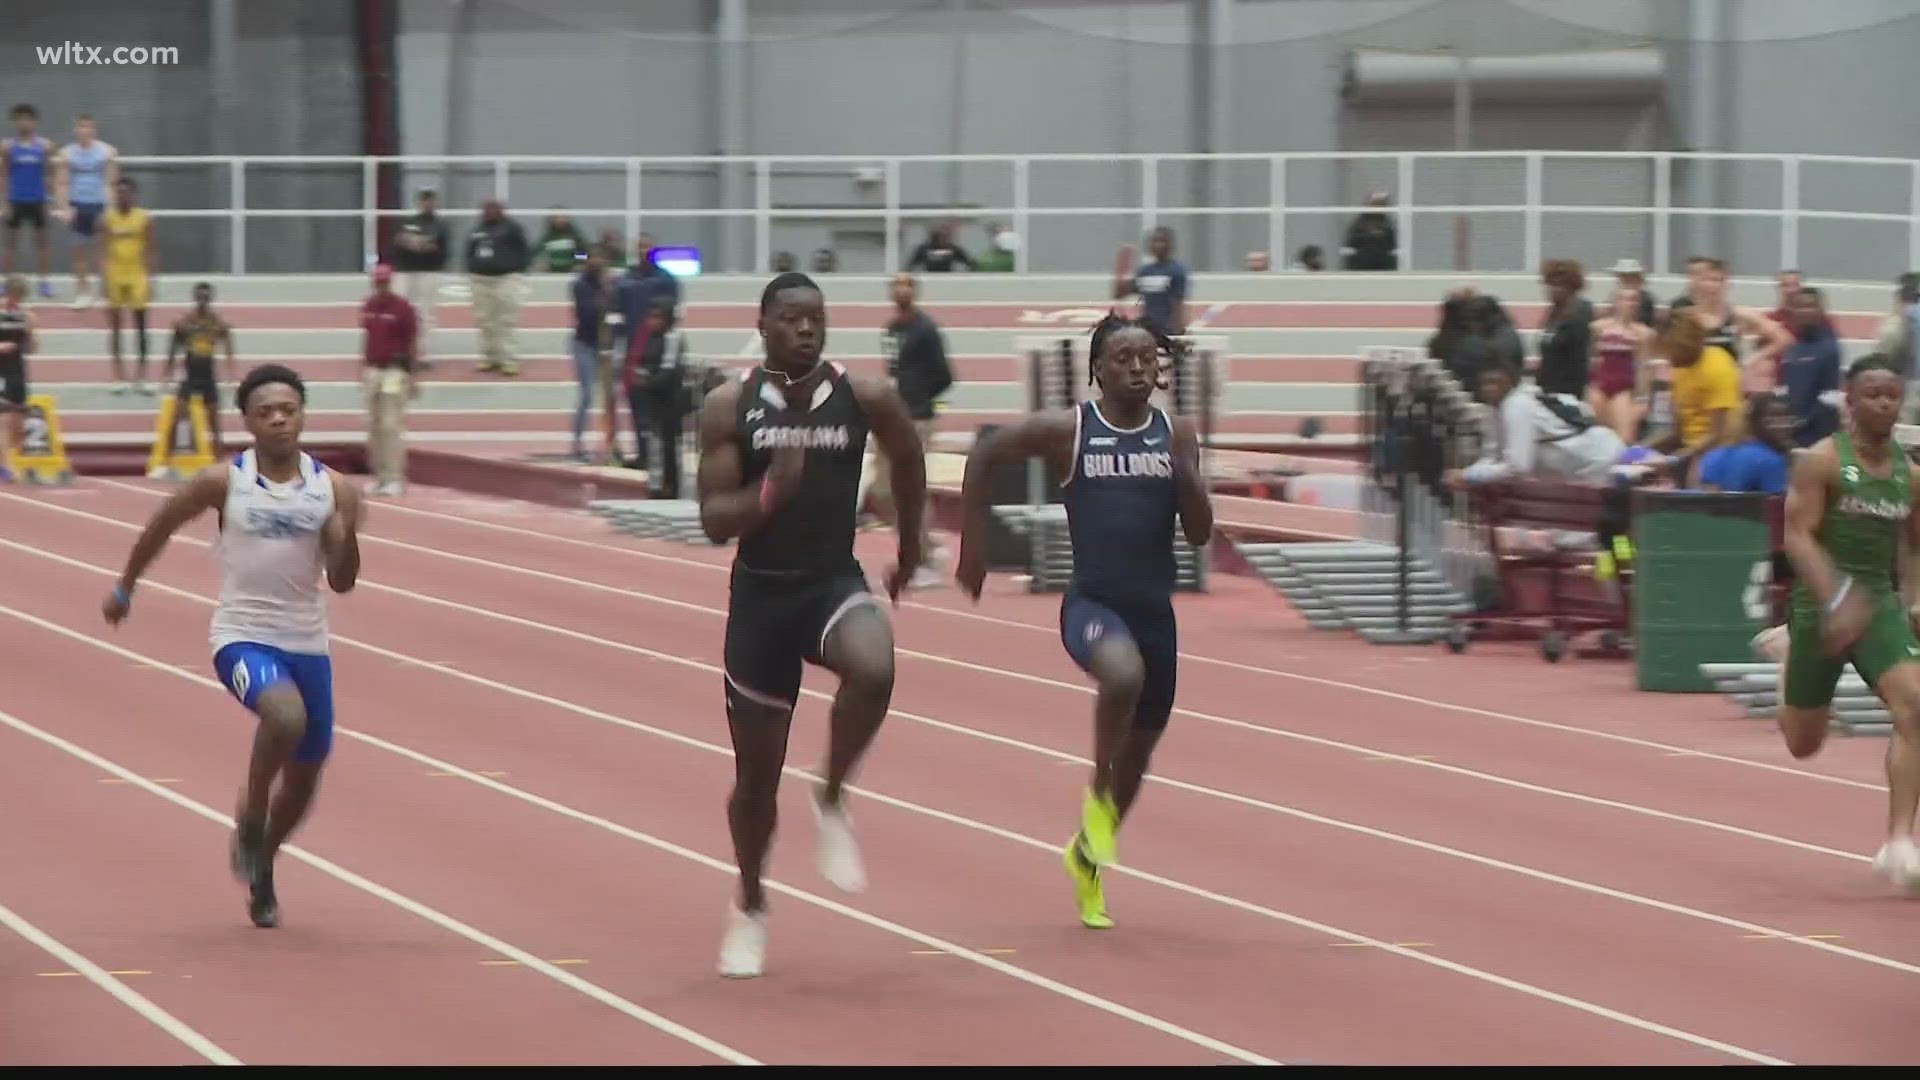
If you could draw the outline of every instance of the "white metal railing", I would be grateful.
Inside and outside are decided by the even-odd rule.
[[[1882,270],[1920,267],[1920,160],[1800,155],[1534,151],[1401,153],[696,157],[440,156],[126,157],[122,164],[138,175],[197,168],[226,174],[226,205],[194,209],[149,205],[159,220],[224,220],[229,271],[247,270],[249,223],[266,219],[357,220],[363,259],[378,251],[380,219],[407,216],[411,206],[378,208],[382,165],[399,168],[403,200],[413,187],[457,172],[460,185],[501,197],[522,218],[562,201],[575,219],[620,222],[625,236],[682,223],[746,227],[750,245],[733,236],[732,270],[764,270],[781,240],[802,225],[828,235],[836,222],[877,225],[885,268],[899,268],[919,223],[942,218],[1007,223],[1022,240],[1015,253],[1015,270],[1099,269],[1083,253],[1108,251],[1160,223],[1211,225],[1233,245],[1262,246],[1279,267],[1302,235],[1339,236],[1352,216],[1369,210],[1353,196],[1365,189],[1392,192],[1401,270],[1531,270],[1547,255],[1589,259],[1639,257],[1656,274],[1676,265],[1675,221],[1688,222],[1704,236],[1733,225],[1744,258],[1795,267],[1808,257],[1809,232],[1829,263],[1832,252],[1871,246],[1879,264],[1851,277],[1883,278]],[[248,199],[290,172],[306,183],[327,172],[357,195],[333,207],[269,207]],[[1197,166],[1226,170],[1235,206],[1166,202],[1165,170]],[[1036,172],[1076,172],[1073,190],[1116,193],[1106,204],[1050,202],[1036,195]],[[752,206],[718,207],[719,175],[726,169],[751,171]],[[966,170],[965,190],[997,196],[965,201],[913,198],[921,189],[946,191],[957,170]],[[620,194],[597,208],[555,195],[589,188]],[[478,213],[472,205],[454,205],[443,190],[442,214],[457,220]],[[1084,219],[1035,242],[1036,224]],[[1495,236],[1493,255],[1475,251],[1475,233]],[[1711,240],[1696,237],[1685,250],[1711,250]],[[1082,253],[1081,265],[1060,265],[1068,250]],[[1323,244],[1337,269],[1338,242]],[[1573,237],[1550,238],[1550,225]],[[1548,198],[1566,187],[1574,197]]]

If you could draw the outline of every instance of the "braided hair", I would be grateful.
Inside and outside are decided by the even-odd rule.
[[[1156,385],[1163,390],[1168,388],[1165,379],[1167,370],[1180,361],[1188,351],[1187,343],[1174,339],[1145,318],[1129,318],[1111,310],[1091,331],[1089,349],[1089,385],[1097,384],[1097,370],[1101,354],[1107,340],[1116,332],[1130,328],[1143,330],[1152,337],[1158,354],[1165,358],[1161,371],[1156,373]]]

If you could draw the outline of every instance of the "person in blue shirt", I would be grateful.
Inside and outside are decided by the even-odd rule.
[[[1099,384],[1099,398],[1071,409],[1039,412],[979,439],[967,461],[963,485],[964,526],[956,580],[977,603],[986,573],[987,522],[995,469],[1040,455],[1052,463],[1061,481],[1073,553],[1073,576],[1060,610],[1061,640],[1071,659],[1097,683],[1093,774],[1082,805],[1081,827],[1061,855],[1074,885],[1084,927],[1110,928],[1100,872],[1116,861],[1117,831],[1133,804],[1173,708],[1178,662],[1177,628],[1172,597],[1177,581],[1176,520],[1188,543],[1199,549],[1210,541],[1214,516],[1200,463],[1197,431],[1187,418],[1172,418],[1150,401],[1182,347],[1148,322],[1111,315],[1095,327],[1089,347],[1091,375]]]
[[[1838,420],[1837,406],[1842,395],[1841,384],[1842,353],[1839,340],[1826,314],[1820,290],[1805,286],[1794,293],[1789,311],[1796,340],[1781,357],[1778,382],[1786,398],[1786,408],[1794,423],[1793,444],[1803,448],[1813,446],[1836,431]]]
[[[40,294],[45,298],[53,295],[47,277],[49,270],[49,252],[47,236],[48,168],[54,149],[52,142],[37,132],[38,113],[34,106],[22,102],[10,110],[16,135],[0,141],[0,187],[5,191],[7,237],[0,275],[11,275],[14,269],[19,229],[31,225],[35,235]]]
[[[1186,305],[1189,298],[1189,280],[1187,268],[1173,257],[1173,234],[1171,229],[1162,226],[1154,229],[1149,237],[1148,246],[1152,261],[1138,267],[1130,279],[1119,279],[1114,284],[1114,299],[1120,300],[1132,295],[1140,296],[1142,317],[1156,330],[1170,336],[1180,336],[1186,332],[1188,324]]]
[[[1746,416],[1747,440],[1710,451],[1702,459],[1699,482],[1702,489],[1731,493],[1759,493],[1784,496],[1788,486],[1790,455],[1794,448],[1795,418],[1782,398],[1771,393],[1750,397]]]

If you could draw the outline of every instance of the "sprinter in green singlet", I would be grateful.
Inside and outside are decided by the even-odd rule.
[[[1831,702],[1839,677],[1849,663],[1886,705],[1895,722],[1886,757],[1890,797],[1888,837],[1873,861],[1876,871],[1908,890],[1920,890],[1920,853],[1913,838],[1916,804],[1920,802],[1920,649],[1911,620],[1917,582],[1912,553],[1920,550],[1920,517],[1914,516],[1916,472],[1891,434],[1905,397],[1903,377],[1885,356],[1873,353],[1854,362],[1847,373],[1845,391],[1847,422],[1840,431],[1795,456],[1787,498],[1784,547],[1796,573],[1778,723],[1794,758],[1808,758],[1819,750],[1829,729]]]

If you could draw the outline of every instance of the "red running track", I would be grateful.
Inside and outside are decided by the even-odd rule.
[[[301,846],[466,928],[521,949],[657,1020],[651,1023],[499,952],[300,862],[284,872],[285,928],[253,932],[221,871],[222,827],[5,724],[10,788],[75,831],[6,839],[14,867],[0,902],[108,968],[154,971],[127,981],[241,1061],[719,1061],[658,1024],[670,1023],[769,1063],[1225,1063],[1253,1059],[1353,1064],[1893,1063],[1913,1058],[1906,996],[1920,973],[1910,906],[1880,889],[1866,871],[1882,804],[1869,741],[1837,743],[1814,772],[1787,764],[1768,733],[1710,701],[1631,694],[1620,664],[1547,665],[1512,652],[1387,651],[1304,630],[1260,584],[1222,579],[1211,596],[1183,598],[1182,705],[1109,891],[1120,928],[1102,935],[1079,930],[1054,848],[1072,828],[1090,700],[1051,636],[1055,601],[997,585],[979,611],[960,610],[950,591],[921,594],[895,612],[900,653],[895,705],[855,802],[875,884],[861,897],[836,895],[813,875],[801,783],[789,784],[773,871],[788,890],[776,895],[769,977],[741,985],[710,974],[730,871],[721,804],[730,774],[718,701],[725,551],[619,540],[587,516],[423,491],[373,509],[362,589],[335,604],[342,734],[328,788]],[[151,485],[92,481],[67,491],[0,493],[1,641],[23,671],[103,673],[9,681],[0,710],[218,812],[228,806],[244,755],[246,720],[209,680],[203,634],[216,581],[198,525],[163,558],[128,625],[107,632],[93,606],[158,495]],[[44,1031],[23,1062],[99,1060],[101,1049],[57,1032],[129,1032],[112,1061],[179,1061],[182,1048],[71,978],[36,978],[21,989]],[[795,780],[819,755],[824,705],[810,696],[795,726]],[[266,993],[299,972],[298,1004],[264,1025],[233,1004]]]

